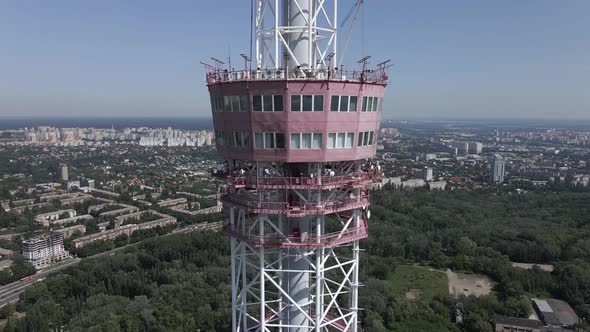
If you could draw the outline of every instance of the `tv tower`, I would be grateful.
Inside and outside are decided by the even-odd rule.
[[[337,22],[338,12],[337,0],[252,0],[253,56],[242,54],[245,69],[225,68],[225,62],[212,57],[213,65],[205,64],[207,71],[206,80],[210,94],[217,150],[226,160],[225,166],[216,172],[226,177],[226,191],[222,198],[224,205],[229,207],[230,218],[223,231],[231,238],[232,331],[359,331],[359,240],[368,237],[369,199],[371,183],[381,180],[380,166],[373,161],[380,122],[382,100],[387,81],[388,60],[368,70],[368,56],[355,63],[356,71],[345,71],[341,61],[344,51],[337,49],[338,33],[345,32],[345,47],[350,39],[350,30],[344,32],[344,25]],[[357,0],[343,20],[352,27],[363,1]]]

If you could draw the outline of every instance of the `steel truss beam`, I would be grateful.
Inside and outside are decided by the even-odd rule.
[[[234,331],[330,331],[335,330],[344,331],[356,331],[358,323],[358,310],[356,297],[358,296],[358,240],[333,248],[323,248],[294,253],[274,248],[256,248],[236,238],[231,238],[232,300],[232,325]],[[284,218],[272,218],[267,215],[259,215],[254,218],[248,218],[242,209],[230,208],[230,222],[235,228],[262,236],[269,234],[288,236],[288,230]],[[304,273],[309,276],[309,298],[303,303],[292,298],[286,284],[285,274],[290,272]],[[349,228],[359,224],[363,211],[357,210],[350,211],[350,215],[342,220],[343,224],[340,232],[345,232]],[[290,270],[284,267],[289,256],[296,255],[296,259],[304,260],[310,268],[305,270]],[[297,325],[287,323],[284,316],[291,310],[305,316],[305,324]],[[325,218],[317,218],[312,222],[316,235],[325,231]]]
[[[327,69],[337,63],[337,33],[338,29],[337,16],[337,0],[290,0],[298,10],[297,15],[304,17],[304,25],[295,26],[282,22],[286,0],[254,0],[255,47],[257,68],[266,70],[272,68],[277,69],[281,68],[283,56],[287,55],[295,66],[300,66],[302,62],[295,54],[288,41],[290,34],[297,34],[306,35],[313,46],[309,48],[306,58],[310,58],[309,68],[301,68],[310,70],[317,69]],[[303,7],[312,9],[307,11]]]
[[[355,208],[336,213],[323,215],[303,215],[294,217],[284,214],[252,213],[251,209],[237,205],[230,205],[230,222],[224,229],[231,236],[232,306],[232,324],[234,331],[282,331],[286,332],[321,331],[358,331],[358,291],[359,239],[366,237],[366,206],[363,202],[362,208]],[[369,169],[372,163],[359,161],[330,163],[289,164],[264,162],[250,163],[230,161],[229,174],[240,173],[244,176],[259,177],[290,177],[294,176],[311,177],[321,184],[327,178],[337,176],[347,176]],[[368,192],[368,183],[366,187],[339,187],[328,189],[254,189],[230,187],[229,191],[236,197],[263,203],[278,200],[289,201],[293,200],[309,204],[320,204],[327,201],[362,201],[362,194]]]

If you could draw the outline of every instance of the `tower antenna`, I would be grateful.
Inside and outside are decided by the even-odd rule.
[[[382,180],[381,166],[374,161],[380,122],[380,107],[387,83],[385,73],[388,61],[379,64],[377,70],[368,69],[369,55],[359,59],[362,71],[342,72],[342,54],[338,55],[338,0],[252,0],[250,16],[253,29],[250,57],[242,52],[245,71],[233,69],[228,55],[229,69],[219,73],[225,63],[213,57],[214,65],[208,65],[207,84],[210,93],[218,153],[226,160],[224,172],[216,172],[225,178],[226,189],[220,200],[229,211],[229,219],[222,230],[231,240],[231,313],[232,331],[269,331],[296,332],[359,331],[359,288],[360,240],[367,238],[371,185]],[[363,0],[358,0],[343,22],[353,25]],[[256,71],[250,71],[253,60]]]

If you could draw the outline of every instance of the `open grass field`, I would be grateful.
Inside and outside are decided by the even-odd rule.
[[[397,297],[405,298],[410,300],[429,299],[435,296],[448,296],[448,278],[445,272],[427,267],[411,265],[398,265],[394,273],[388,277],[392,282]]]
[[[488,277],[482,275],[457,273],[447,270],[448,285],[449,289],[448,290],[450,294],[456,298],[462,295],[467,296],[473,295],[477,297],[490,294],[493,287],[492,283]]]

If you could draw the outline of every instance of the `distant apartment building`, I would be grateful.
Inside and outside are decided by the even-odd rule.
[[[52,206],[51,205],[51,203],[46,202],[43,202],[39,203],[35,203],[35,204],[19,206],[11,208],[10,211],[15,212],[13,213],[21,214],[25,212],[25,210],[29,209],[30,210],[43,208]]]
[[[72,180],[67,182],[67,190],[73,190],[81,187],[80,181],[76,180]]]
[[[65,239],[69,238],[77,233],[84,235],[86,231],[86,226],[82,225],[75,225],[73,226],[60,229],[54,231],[54,233],[59,233],[63,235],[64,239]]]
[[[381,134],[386,138],[393,138],[398,136],[399,130],[396,128],[382,128],[381,130]]]
[[[401,187],[402,183],[401,177],[394,177],[388,178],[384,177],[381,182],[382,183],[376,183],[374,187],[374,189],[381,189],[386,185],[391,185],[393,188],[398,189]]]
[[[445,190],[447,185],[446,181],[438,181],[434,182],[434,181],[428,183],[429,188],[431,191],[436,190]]]
[[[423,167],[425,168],[417,169],[415,170],[416,178],[422,179],[425,181],[430,182],[428,181],[433,181],[433,169],[429,167]]]
[[[590,175],[586,174],[577,174],[573,176],[573,181],[572,179],[571,185],[575,187],[576,186],[588,187],[590,183]]]
[[[410,179],[405,181],[404,180],[401,184],[401,187],[405,189],[410,189],[423,187],[427,185],[426,181],[425,181],[422,179]]]
[[[505,159],[500,155],[495,153],[494,158],[494,159],[492,163],[492,181],[497,183],[501,183],[504,182],[505,172]]]
[[[81,186],[91,188],[95,188],[95,181],[96,180],[85,177],[78,177],[78,179],[80,183]]]
[[[170,207],[168,208],[171,210],[180,213],[193,216],[197,215],[217,213],[221,212],[223,207],[221,201],[217,200],[216,205],[206,208],[201,209],[199,202],[193,202],[193,208],[189,210],[188,204],[182,204]]]
[[[481,154],[483,149],[483,144],[479,142],[472,142],[468,143],[468,153],[471,154]]]
[[[94,188],[93,187],[92,192],[97,194],[100,196],[105,196],[111,198],[116,198],[120,197],[120,194],[115,192]]]
[[[163,207],[167,207],[182,204],[187,203],[187,199],[185,198],[177,198],[175,199],[171,199],[163,200],[157,203],[158,206]]]
[[[40,202],[50,202],[54,200],[59,200],[62,206],[71,205],[78,203],[82,203],[85,201],[93,199],[94,197],[90,195],[76,192],[71,193],[50,194],[40,195]]]
[[[88,207],[88,213],[92,213],[99,212],[97,216],[101,217],[117,216],[119,215],[137,212],[139,211],[139,208],[130,205],[119,203],[106,203],[104,204],[94,205]],[[99,211],[103,210],[103,213]]]
[[[469,151],[469,143],[467,142],[454,142],[452,145],[452,147],[456,149],[456,154],[467,154]]]
[[[101,231],[100,233],[91,234],[89,235],[74,239],[72,242],[75,248],[79,248],[83,247],[89,243],[100,240],[112,240],[123,234],[131,236],[135,231],[154,228],[159,226],[162,227],[173,224],[176,224],[177,219],[168,215],[158,214],[163,217],[159,219],[138,224],[130,224],[121,226],[115,229]]]
[[[63,162],[60,166],[60,176],[62,181],[68,181],[69,179],[69,174],[68,165],[64,163]]]
[[[426,161],[435,160],[437,157],[436,153],[427,153],[429,154],[425,154],[425,159]]]
[[[41,268],[50,264],[56,261],[62,260],[70,256],[63,246],[64,235],[60,233],[53,233],[50,235],[44,235],[25,240],[22,241],[22,253],[25,258],[32,263],[35,268]]]
[[[38,224],[43,224],[41,225],[47,226],[53,221],[61,219],[76,217],[76,211],[72,209],[68,209],[66,210],[59,210],[47,213],[40,214],[36,215],[34,219]]]

